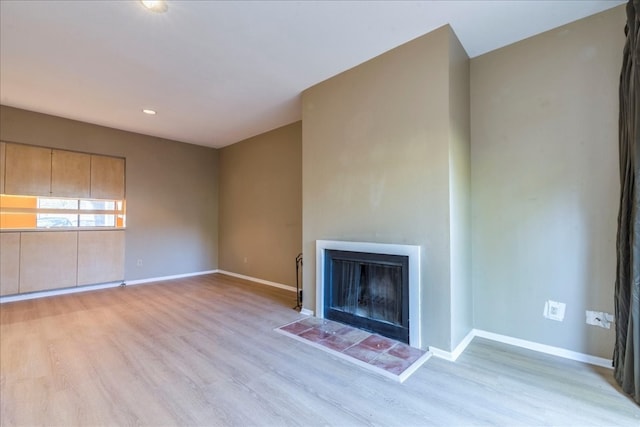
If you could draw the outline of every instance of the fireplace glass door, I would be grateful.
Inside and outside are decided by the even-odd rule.
[[[409,342],[408,307],[408,256],[329,250],[325,253],[325,282],[324,286],[325,304],[325,318],[334,320],[364,329],[407,343]]]

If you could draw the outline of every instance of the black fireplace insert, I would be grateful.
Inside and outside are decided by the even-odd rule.
[[[325,250],[324,275],[324,314],[325,318],[347,324],[385,336],[409,344],[408,256],[333,250]]]

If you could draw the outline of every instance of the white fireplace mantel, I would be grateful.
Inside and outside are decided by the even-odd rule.
[[[420,284],[420,246],[399,244],[388,244],[364,242],[316,240],[316,317],[324,318],[324,272],[325,250],[337,250],[370,253],[395,255],[408,256],[409,260],[409,345],[416,348],[421,348],[421,307]]]

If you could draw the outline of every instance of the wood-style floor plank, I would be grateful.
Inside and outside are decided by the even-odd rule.
[[[141,425],[258,426],[372,425],[387,426],[472,425],[640,425],[640,408],[619,390],[612,377],[612,371],[476,338],[455,364],[433,357],[401,385],[322,351],[272,331],[277,327],[298,319],[293,293],[216,274],[151,284],[2,304],[0,308],[0,426],[62,425]]]

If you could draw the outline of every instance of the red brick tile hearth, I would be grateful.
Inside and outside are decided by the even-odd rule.
[[[327,351],[339,357],[357,364],[361,366],[402,382],[412,373],[416,370],[430,357],[429,353],[394,340],[333,321],[312,317],[308,317],[275,329],[279,332],[323,350]]]

